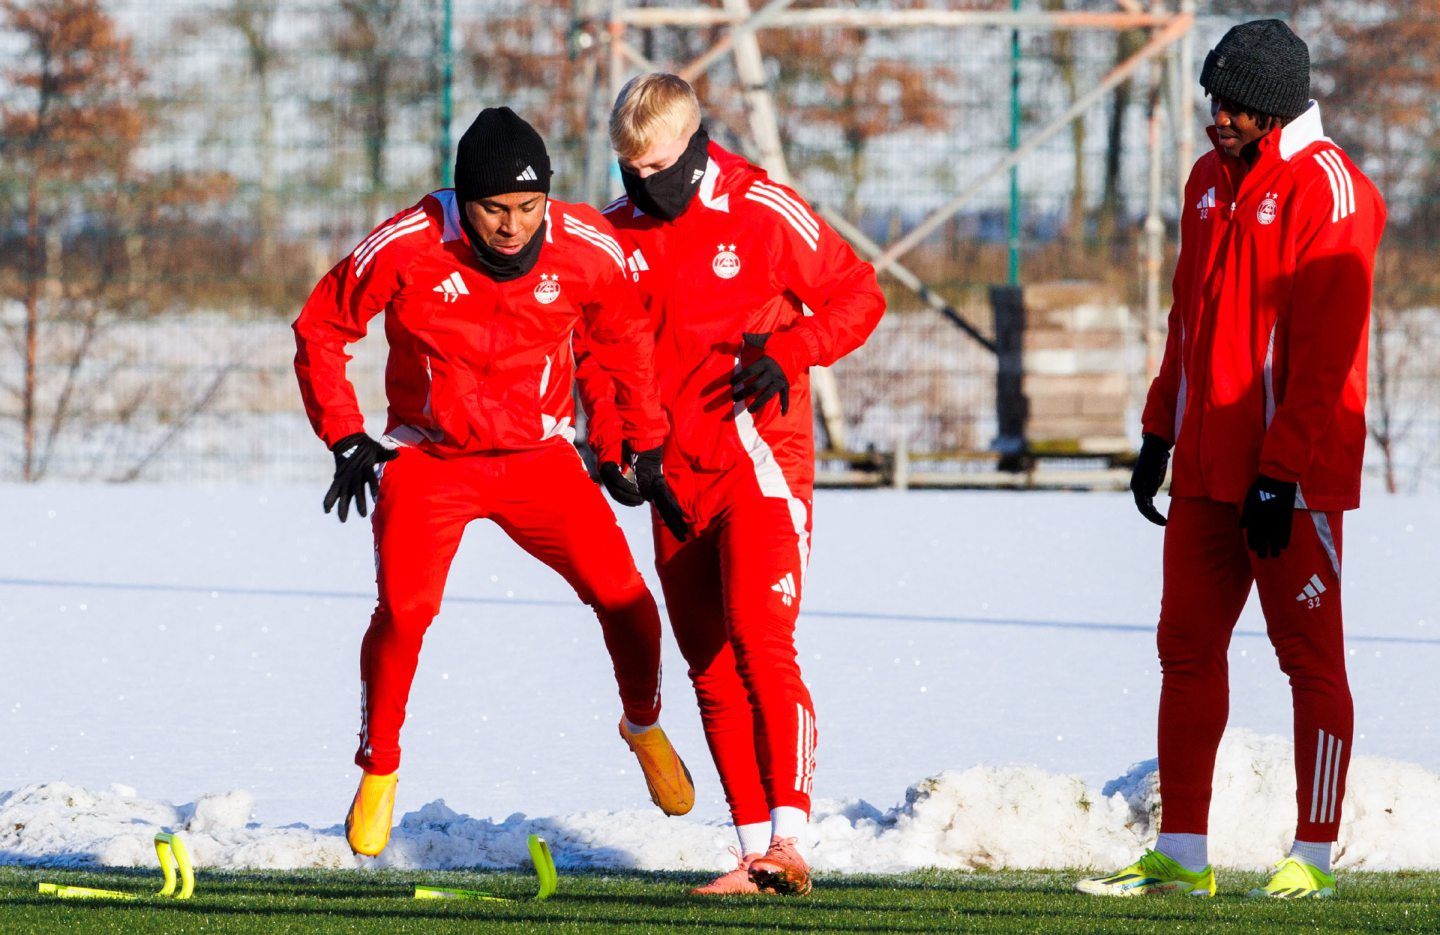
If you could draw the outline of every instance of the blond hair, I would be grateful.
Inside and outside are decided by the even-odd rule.
[[[609,135],[613,150],[623,159],[635,159],[656,143],[690,137],[700,126],[700,109],[698,99],[690,84],[676,75],[665,73],[650,73],[633,78],[625,84],[617,98],[609,120]]]

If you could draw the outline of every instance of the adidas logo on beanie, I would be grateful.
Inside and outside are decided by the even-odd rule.
[[[552,170],[543,139],[533,127],[507,107],[483,109],[460,139],[454,171],[457,199],[462,203],[512,192],[549,193]]]

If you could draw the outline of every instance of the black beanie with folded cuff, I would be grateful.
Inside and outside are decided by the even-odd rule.
[[[1299,116],[1308,107],[1310,87],[1310,59],[1307,45],[1282,20],[1268,19],[1244,23],[1231,28],[1207,55],[1200,77],[1200,84],[1213,98],[1224,98],[1261,115],[1269,115],[1289,120]]]
[[[460,139],[455,164],[454,183],[457,199],[462,203],[514,192],[549,193],[552,173],[550,162],[543,139],[533,127],[507,107],[483,109]]]

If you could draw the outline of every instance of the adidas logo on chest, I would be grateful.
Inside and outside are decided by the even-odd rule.
[[[433,288],[433,292],[440,293],[443,297],[443,301],[448,304],[458,301],[459,297],[470,294],[469,290],[459,272],[455,271]]]

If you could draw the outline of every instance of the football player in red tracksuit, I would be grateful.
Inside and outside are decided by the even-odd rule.
[[[673,74],[636,77],[622,91],[611,116],[611,137],[628,195],[606,208],[655,327],[657,380],[672,429],[664,447],[664,472],[685,515],[679,523],[657,502],[654,527],[657,566],[670,620],[698,696],[703,725],[739,835],[738,866],[697,893],[809,892],[809,869],[798,845],[809,815],[817,733],[813,705],[797,664],[794,636],[810,549],[814,448],[808,367],[829,364],[863,344],[885,310],[874,272],[795,193],[743,159],[707,141],[694,91]],[[607,417],[603,381],[588,380],[589,360],[582,361],[581,391],[589,407],[604,481],[618,499],[634,498],[616,468],[615,432]]]
[[[356,854],[377,855],[388,842],[400,754],[399,736],[424,634],[439,609],[446,577],[466,524],[481,517],[496,521],[521,547],[557,571],[595,611],[614,665],[622,702],[621,735],[639,758],[653,800],[669,814],[684,814],[694,801],[689,775],[660,728],[659,614],[609,505],[593,485],[573,445],[571,331],[585,323],[591,355],[616,386],[618,429],[636,455],[634,469],[642,496],[669,506],[672,499],[661,474],[661,446],[668,428],[654,386],[653,343],[610,226],[594,209],[548,199],[551,171],[544,143],[532,127],[507,108],[483,110],[458,144],[455,189],[438,190],[381,225],[319,282],[295,324],[297,374],[311,425],[336,455],[336,476],[323,504],[345,520],[350,500],[366,516],[366,489],[375,497],[374,534],[379,599],[361,648],[362,724],[356,762],[364,771],[347,819],[347,838]],[[346,368],[346,345],[365,337],[368,321],[384,310],[389,354],[386,372],[388,446],[369,437]]]
[[[1176,891],[1209,896],[1216,889],[1206,839],[1215,757],[1228,715],[1227,649],[1232,631],[1253,584],[1258,590],[1269,636],[1292,687],[1298,817],[1293,848],[1258,896],[1286,898],[1335,894],[1329,854],[1338,832],[1353,737],[1353,709],[1345,668],[1341,608],[1342,512],[1358,507],[1364,442],[1368,330],[1375,255],[1385,223],[1385,205],[1372,183],[1323,131],[1319,106],[1309,99],[1309,49],[1281,21],[1267,19],[1234,27],[1207,57],[1200,80],[1211,98],[1213,151],[1199,159],[1187,183],[1166,351],[1143,413],[1144,439],[1131,484],[1140,512],[1166,529],[1158,645],[1163,675],[1159,714],[1161,832],[1155,849],[1118,874],[1080,882],[1081,890],[1107,896]],[[1169,523],[1152,505],[1174,448]]]

